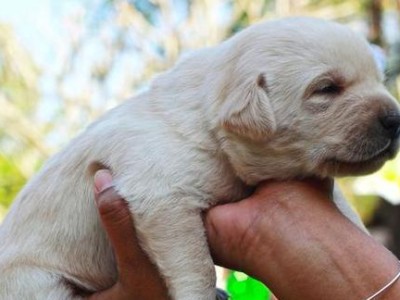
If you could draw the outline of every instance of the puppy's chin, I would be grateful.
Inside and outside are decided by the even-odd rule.
[[[323,177],[330,176],[342,177],[343,176],[353,176],[366,175],[374,172],[378,170],[383,166],[386,161],[395,157],[397,148],[391,148],[371,158],[365,160],[351,161],[342,160],[337,158],[333,158],[325,160],[318,168],[317,172]]]
[[[369,161],[363,162],[354,162],[356,163],[348,162],[344,162],[332,160],[326,162],[319,168],[318,172],[324,177],[330,176],[335,177],[351,176],[355,176],[366,175],[374,172],[381,168],[386,161],[386,159],[380,159],[378,160]]]

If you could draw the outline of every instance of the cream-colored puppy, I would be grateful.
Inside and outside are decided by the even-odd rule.
[[[106,166],[112,170],[118,192],[128,201],[135,217],[137,229],[141,243],[164,277],[172,297],[179,300],[215,300],[215,275],[202,224],[201,211],[223,201],[236,201],[248,194],[249,187],[269,178],[281,179],[310,176],[322,177],[364,174],[376,170],[396,153],[400,125],[399,108],[382,84],[382,77],[375,64],[367,42],[342,25],[308,18],[294,18],[252,26],[217,46],[196,52],[179,62],[174,68],[155,79],[148,91],[114,109],[94,123],[61,152],[48,161],[40,172],[27,184],[14,203],[0,230],[0,299],[70,299],[75,297],[69,287],[72,283],[92,292],[109,287],[116,279],[117,273],[111,247],[99,223],[93,197],[92,174],[100,166]],[[335,201],[345,215],[361,227],[360,221],[344,201],[336,196]]]

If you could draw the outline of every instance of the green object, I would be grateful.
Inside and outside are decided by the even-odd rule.
[[[271,293],[265,285],[258,281],[241,272],[234,271],[229,274],[227,281],[227,290],[231,297],[231,300],[267,300],[271,299]]]

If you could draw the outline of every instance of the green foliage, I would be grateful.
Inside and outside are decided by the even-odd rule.
[[[376,210],[379,206],[380,202],[379,198],[375,195],[354,195],[353,198],[353,205],[355,209],[361,217],[363,221],[365,224],[369,224],[373,217]]]
[[[35,165],[37,164],[38,155],[32,155],[44,149],[38,140],[39,133],[35,128],[31,119],[35,112],[38,104],[39,96],[37,85],[38,85],[39,72],[28,52],[22,48],[9,27],[0,24],[0,139],[0,219],[5,210],[10,204],[26,181],[27,176],[31,175]]]
[[[227,37],[234,34],[248,26],[254,22],[258,19],[265,17],[268,12],[272,10],[275,1],[267,0],[257,1],[257,14],[254,14],[254,8],[252,14],[251,6],[255,4],[249,0],[242,0],[238,1],[231,1],[231,7],[232,11],[236,11],[235,16],[227,32]]]
[[[15,197],[18,192],[22,187],[25,184],[26,180],[25,176],[20,172],[16,164],[13,162],[11,157],[6,157],[0,154],[0,175],[1,173],[0,182],[0,206],[4,209],[8,208],[12,201]]]
[[[269,300],[271,297],[271,292],[260,282],[252,278],[241,272],[234,271],[228,276],[227,283],[227,290],[230,295],[232,300]]]
[[[343,0],[310,0],[309,3],[309,5],[316,6],[324,6],[335,5],[342,4],[343,2]],[[354,1],[356,0],[352,1],[346,1],[349,2],[360,2],[359,1]]]
[[[20,45],[10,28],[4,25],[0,24],[0,93],[6,98],[13,102],[13,105],[26,114],[31,113],[37,104],[38,100],[38,92],[37,88],[39,72],[28,52]]]

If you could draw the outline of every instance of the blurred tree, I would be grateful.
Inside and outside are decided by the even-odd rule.
[[[338,20],[343,19],[348,19],[356,17],[364,16],[363,18],[368,24],[368,37],[371,42],[378,45],[382,46],[384,45],[382,29],[383,0],[373,0],[351,1],[329,0],[308,0],[308,7],[316,9],[318,14],[323,10],[330,9],[329,15],[333,18]]]
[[[37,89],[39,72],[29,55],[19,44],[14,35],[11,29],[4,25],[0,25],[0,141],[0,172],[2,175],[0,179],[0,206],[7,207],[11,202],[15,195],[25,182],[27,177],[32,175],[35,167],[31,162],[40,160],[47,156],[49,152],[45,145],[42,144],[41,137],[42,128],[38,128],[37,124],[33,122],[39,98]]]
[[[360,2],[362,7],[366,12],[368,16],[367,18],[369,25],[369,39],[371,42],[380,46],[384,46],[384,43],[382,31],[382,26],[383,0],[364,0]]]

